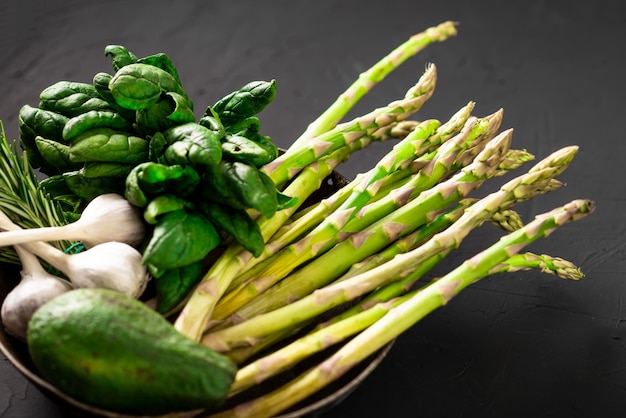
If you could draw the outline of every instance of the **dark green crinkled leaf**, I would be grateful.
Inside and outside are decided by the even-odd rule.
[[[152,235],[143,253],[143,259],[144,263],[153,265],[160,270],[168,270],[178,268],[204,259],[208,253],[220,244],[220,236],[212,223],[203,215],[198,212],[181,211],[170,212],[162,216],[154,227]]]
[[[194,205],[186,200],[173,195],[163,194],[156,197],[149,201],[143,212],[144,220],[149,224],[155,225],[159,218],[163,215],[167,213],[182,210],[191,209]]]
[[[223,138],[226,132],[224,127],[216,113],[209,107],[207,110],[210,114],[206,114],[199,119],[198,123],[208,129],[214,132],[217,137]]]
[[[69,142],[74,138],[86,131],[96,128],[107,128],[124,131],[130,131],[132,128],[132,123],[113,110],[91,110],[71,118],[67,121],[63,129],[62,136],[65,141]]]
[[[90,178],[83,177],[79,170],[76,171],[66,172],[62,174],[70,191],[74,194],[88,201],[92,200],[99,195],[107,193],[122,193],[124,188],[124,180],[119,178],[106,177]]]
[[[182,84],[177,70],[171,59],[167,54],[163,53],[158,53],[138,59],[138,63],[146,64],[154,66],[163,70],[170,74],[177,82],[178,84],[182,86]]]
[[[277,209],[277,194],[276,189],[272,182],[266,180],[267,176],[255,167],[244,163],[224,161],[220,166],[220,170],[226,184],[231,188],[234,195],[249,208],[255,209],[268,218],[274,215]]]
[[[164,152],[164,158],[170,164],[189,164],[193,166],[215,166],[222,160],[222,152],[220,139],[216,133],[195,122],[192,122],[173,127],[163,132],[166,141],[169,145]]]
[[[148,161],[139,164],[132,169],[126,178],[124,195],[131,204],[140,207],[146,206],[151,197],[161,194],[173,194],[177,196],[185,196],[193,192],[200,183],[201,179],[200,175],[190,166],[174,165],[169,165]]]
[[[126,163],[131,164],[146,161],[148,157],[148,142],[146,139],[107,128],[95,128],[86,131],[74,138],[70,146],[70,158],[72,162],[77,162],[96,161]]]
[[[182,267],[165,271],[154,278],[157,300],[156,311],[162,314],[165,314],[175,309],[186,297],[193,288],[201,279],[204,273],[204,265],[202,260]]]
[[[136,110],[144,109],[157,103],[160,99],[162,94],[168,92],[174,92],[186,97],[188,96],[173,76],[161,69],[148,64],[134,63],[125,66],[115,73],[109,84],[109,88],[116,102],[121,106],[129,109]]]
[[[65,125],[70,119],[63,115],[54,112],[41,109],[29,105],[25,105],[20,108],[18,115],[18,124],[20,139],[24,142],[34,145],[36,136],[39,136],[60,142],[64,140],[62,133]]]
[[[236,134],[244,132],[260,132],[260,120],[257,116],[252,116],[244,119],[240,120],[235,123],[231,123],[227,128],[227,133]]]
[[[268,81],[253,81],[248,83],[238,90],[229,94],[214,104],[212,108],[218,115],[225,127],[236,123],[244,119],[257,114],[263,110],[266,106],[274,100],[276,93],[276,80]]]
[[[93,84],[77,82],[60,81],[42,90],[40,94],[39,109],[52,111],[68,117],[73,117],[91,110],[111,110],[111,106],[102,98]]]
[[[232,161],[238,161],[254,165],[256,167],[260,167],[273,160],[275,157],[274,153],[269,152],[265,148],[243,136],[235,135],[227,135],[222,142],[222,147],[223,157]]]
[[[135,111],[121,106],[116,102],[109,88],[109,83],[113,76],[105,72],[101,72],[94,75],[92,83],[98,92],[101,98],[107,102],[112,109],[131,123],[135,121]]]
[[[93,161],[89,162],[85,162],[79,171],[85,178],[108,177],[121,177],[125,178],[135,166],[134,164],[130,164],[109,162],[104,162]]]
[[[136,122],[143,127],[145,127],[152,132],[164,131],[174,126],[194,121],[195,117],[190,100],[176,93],[171,92],[163,94],[160,100],[155,105],[136,111]]]
[[[36,145],[39,152],[48,165],[54,168],[54,171],[59,174],[71,170],[77,169],[79,165],[71,162],[70,159],[69,146],[62,143],[44,138],[38,135],[35,140]]]
[[[111,57],[113,70],[117,71],[121,68],[127,65],[137,62],[137,58],[135,54],[134,54],[125,47],[120,45],[107,45],[104,50],[105,56]]]
[[[202,201],[218,203],[236,209],[246,209],[247,207],[239,198],[230,187],[218,170],[214,170],[211,174],[207,173],[204,174],[205,181],[202,181],[198,188],[197,192],[200,200]]]
[[[143,109],[136,111],[136,123],[143,128],[150,132],[157,132],[166,130],[177,125],[173,120],[168,119],[168,116],[175,110],[175,105],[171,100],[163,99],[153,105]]]
[[[245,210],[238,210],[218,204],[205,202],[200,205],[200,210],[214,223],[217,228],[222,230],[232,237],[244,248],[249,251],[256,257],[260,256],[264,246],[264,240],[259,226],[249,215]]]

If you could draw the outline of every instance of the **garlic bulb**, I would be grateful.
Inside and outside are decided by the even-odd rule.
[[[21,340],[25,340],[28,322],[36,310],[45,303],[59,295],[73,289],[72,283],[45,271],[36,257],[18,244],[15,248],[21,263],[21,279],[17,286],[10,291],[3,302],[0,313],[3,325],[8,333]]]
[[[39,241],[22,245],[62,272],[75,287],[104,288],[117,291],[128,295],[137,299],[142,294],[149,280],[149,275],[146,267],[143,263],[141,253],[133,247],[125,243],[113,241],[102,243],[75,254],[67,254],[48,244]]]
[[[5,246],[37,241],[82,241],[87,248],[109,241],[118,241],[134,246],[138,246],[144,238],[145,230],[145,224],[137,208],[130,204],[123,196],[113,193],[108,193],[96,197],[86,206],[78,220],[68,225],[48,227],[11,230],[0,233],[0,246]]]

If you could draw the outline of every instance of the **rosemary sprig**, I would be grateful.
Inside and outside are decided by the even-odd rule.
[[[3,125],[0,120],[0,209],[14,222],[24,228],[51,226],[59,226],[67,223],[63,213],[54,201],[47,198],[43,192],[38,186],[39,182],[34,171],[30,165],[25,151],[21,152],[16,142],[10,144],[5,135]],[[15,264],[19,264],[19,260],[13,247],[0,247],[0,262]],[[62,241],[50,243],[62,250],[69,247],[72,243]]]

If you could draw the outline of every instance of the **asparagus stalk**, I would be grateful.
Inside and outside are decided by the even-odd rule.
[[[574,200],[564,206],[537,216],[532,222],[520,229],[503,237],[493,245],[469,259],[430,285],[417,292],[405,301],[390,309],[389,312],[352,339],[324,361],[290,382],[272,392],[223,412],[212,415],[212,418],[241,417],[255,416],[261,412],[266,416],[273,416],[316,392],[338,378],[414,325],[434,310],[445,305],[455,296],[468,286],[489,275],[500,270],[507,259],[538,239],[549,236],[556,228],[569,222],[581,219],[593,212],[594,202],[587,200]]]
[[[232,314],[299,266],[323,253],[342,240],[342,227],[350,231],[360,231],[376,220],[380,219],[434,185],[449,172],[456,161],[456,157],[468,148],[484,149],[482,144],[492,137],[500,118],[467,121],[465,128],[454,138],[444,143],[438,150],[435,156],[425,168],[416,175],[413,180],[399,191],[374,204],[376,210],[367,210],[365,215],[359,214],[359,218],[354,218],[355,212],[370,196],[367,187],[355,188],[356,199],[349,199],[302,239],[284,248],[274,256],[267,259],[256,268],[249,270],[243,275],[243,279],[250,278],[251,282],[244,282],[239,288],[232,291],[219,301],[214,312],[214,318],[223,319]],[[279,285],[283,295],[289,298],[296,297],[311,290],[311,286],[319,287],[337,276],[320,274],[312,268],[305,268]],[[402,147],[398,147],[381,160],[381,167],[394,167],[387,161],[394,161],[397,155],[401,154]],[[294,295],[291,283],[299,288],[299,292]],[[411,215],[409,222],[424,219]],[[349,230],[351,223],[358,223],[358,227]],[[371,184],[370,177],[365,177],[364,184]],[[358,198],[367,195],[357,207]],[[255,305],[265,304],[260,298]],[[402,156],[399,160],[404,161],[407,157]],[[399,222],[396,218],[388,222]],[[314,275],[316,280],[309,279]],[[373,173],[381,172],[374,169]],[[317,260],[312,262],[317,266]],[[307,288],[302,285],[310,284]]]
[[[344,280],[358,275],[364,272],[383,264],[399,254],[407,252],[417,247],[425,242],[435,234],[442,231],[454,223],[475,200],[467,198],[462,200],[454,207],[437,215],[433,220],[419,228],[412,233],[396,240],[387,248],[361,261],[354,263],[346,273],[341,276],[338,280]]]
[[[232,396],[286,370],[305,358],[338,343],[370,326],[385,315],[391,308],[410,298],[412,294],[408,294],[389,302],[378,304],[360,313],[306,335],[285,346],[270,353],[239,369],[231,386],[229,396]]]
[[[404,98],[390,103],[386,106],[374,110],[369,113],[338,125],[333,129],[322,134],[309,141],[306,147],[289,147],[286,152],[261,168],[270,177],[275,184],[281,184],[293,178],[301,169],[323,156],[351,142],[365,134],[372,134],[382,129],[389,129],[390,123],[402,121],[419,110],[422,106],[433,94],[436,82],[436,68],[434,64],[430,64],[415,85],[407,91]]]
[[[399,237],[407,234],[428,221],[429,214],[442,209],[462,198],[472,190],[478,187],[495,171],[498,164],[503,158],[510,145],[512,130],[508,130],[499,135],[490,142],[471,165],[462,170],[459,174],[421,194],[419,198],[413,201],[420,210],[415,212],[407,209],[411,205],[405,205],[390,215],[397,221],[391,222],[385,217],[372,226],[370,230],[354,235],[344,242],[341,258],[330,264],[326,260],[321,264],[322,270],[319,274],[327,274],[328,269],[333,269],[337,261],[344,262],[343,258],[352,258],[355,253],[374,248],[381,249]],[[396,263],[386,263],[385,272],[375,269],[353,278],[327,287],[299,300],[275,310],[226,328],[208,333],[202,340],[204,344],[219,351],[224,351],[239,345],[246,345],[247,338],[254,340],[311,318],[324,311],[363,294],[404,273],[409,260],[405,257]],[[311,263],[316,263],[329,253],[326,253]]]
[[[555,257],[544,254],[539,255],[529,252],[516,254],[508,258],[506,263],[501,266],[498,272],[514,272],[522,270],[538,269],[545,273],[551,274],[563,279],[572,280],[579,280],[584,277],[584,273],[572,262],[559,257]]]
[[[457,34],[456,27],[453,22],[447,21],[412,36],[393,50],[367,70],[359,75],[357,79],[318,117],[310,123],[305,132],[293,142],[292,147],[307,146],[309,140],[335,127],[354,105],[378,83],[410,57],[415,55],[433,42],[442,42]]]

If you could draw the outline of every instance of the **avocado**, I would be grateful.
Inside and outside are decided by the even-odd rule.
[[[37,310],[28,324],[27,337],[28,349],[33,362],[42,377],[66,394],[86,404],[106,410],[128,414],[159,415],[170,412],[217,407],[225,399],[236,372],[236,365],[226,357],[179,333],[170,322],[138,300],[111,290],[82,288],[73,290],[51,300]]]

